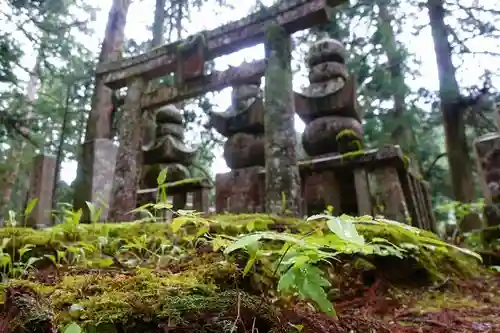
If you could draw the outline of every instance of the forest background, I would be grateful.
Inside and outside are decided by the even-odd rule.
[[[500,102],[500,10],[500,1],[450,0],[405,1],[387,0],[359,0],[338,8],[332,23],[294,35],[294,86],[297,91],[307,83],[302,61],[309,44],[316,39],[329,36],[344,41],[350,55],[349,68],[357,77],[359,102],[368,146],[375,147],[388,143],[399,143],[432,187],[433,203],[436,208],[453,201],[474,202],[481,198],[476,163],[471,144],[476,137],[497,130],[494,118],[495,103]],[[59,167],[56,203],[72,202],[73,191],[71,184],[76,176],[78,148],[83,141],[93,90],[94,72],[112,2],[121,0],[103,0],[98,2],[87,0],[4,0],[0,6],[0,213],[21,210],[25,197],[33,156],[41,152],[58,156]],[[150,47],[155,9],[159,2],[164,4],[166,42],[170,42],[242,17],[264,5],[270,5],[274,1],[210,0],[134,0],[128,10],[123,56],[139,54]],[[187,101],[184,110],[188,143],[202,146],[197,163],[213,174],[227,170],[222,154],[223,138],[207,126],[209,110],[222,111],[230,105],[230,89]],[[242,61],[263,58],[264,48],[260,45],[215,60],[214,65],[217,70],[239,65]],[[297,136],[303,129],[303,123],[296,117]],[[439,219],[445,220],[451,217],[443,210]],[[115,123],[115,132],[119,131],[119,113]]]

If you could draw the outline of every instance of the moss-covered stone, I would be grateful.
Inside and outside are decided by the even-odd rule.
[[[370,271],[383,269],[386,276],[391,268],[380,266],[388,254],[367,254],[350,252],[348,244],[330,232],[325,220],[310,221],[259,214],[224,214],[203,218],[195,214],[188,214],[175,219],[170,225],[158,223],[86,224],[63,224],[47,229],[37,231],[27,228],[0,228],[0,235],[4,240],[4,253],[10,253],[22,269],[8,273],[11,280],[0,285],[0,290],[6,292],[2,302],[5,310],[10,301],[7,290],[29,290],[31,309],[44,309],[15,315],[13,323],[44,315],[44,323],[62,328],[73,321],[83,327],[107,327],[111,324],[125,332],[131,327],[143,327],[144,323],[166,323],[178,329],[189,327],[211,326],[206,332],[220,331],[232,325],[238,308],[246,313],[244,319],[256,317],[261,328],[268,331],[281,325],[278,318],[283,305],[293,301],[294,297],[285,297],[272,306],[267,297],[276,297],[277,276],[272,263],[278,259],[283,243],[279,238],[262,241],[262,251],[275,251],[255,262],[255,268],[245,276],[240,273],[247,261],[246,254],[237,251],[225,256],[221,250],[235,241],[235,236],[260,232],[276,232],[280,235],[318,244],[320,251],[334,250],[343,253],[341,262],[345,263],[354,258],[353,267],[358,268],[359,261],[363,260]],[[387,242],[406,251],[402,258],[392,258],[400,263],[407,262],[424,272],[434,281],[451,277],[463,277],[480,268],[474,258],[443,244],[434,234],[409,227],[363,217],[354,220],[356,228],[368,242]],[[334,288],[349,277],[339,277],[325,265]],[[400,266],[393,266],[394,271],[401,271]]]

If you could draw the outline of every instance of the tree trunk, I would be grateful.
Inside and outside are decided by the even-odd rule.
[[[7,159],[12,167],[9,171],[7,169],[0,185],[2,192],[0,199],[0,215],[7,207],[11,199],[13,189],[18,178],[18,175],[21,169],[22,159],[25,154],[25,150],[28,142],[22,138],[18,145],[13,144],[10,149]],[[27,120],[32,118],[33,112],[33,104],[36,99],[36,93],[39,87],[39,79],[38,75],[43,56],[43,41],[42,46],[39,51],[33,70],[27,85],[26,91],[27,103],[25,104],[26,108],[26,112],[24,118]]]
[[[91,102],[91,110],[87,122],[84,144],[94,140],[103,138],[112,139],[112,115],[111,113],[113,109],[112,98],[113,91],[107,87],[99,76],[96,76],[94,84],[94,90]],[[124,42],[124,32],[128,10],[132,1],[130,0],[113,0],[109,14],[104,39],[102,43],[98,63],[117,60],[121,57],[122,49]],[[86,209],[86,205],[85,201],[90,201],[91,192],[93,177],[93,153],[82,152],[79,160],[77,172],[77,178],[75,182],[75,190],[74,205],[75,209]]]
[[[109,220],[115,222],[133,221],[135,216],[129,212],[136,208],[137,199],[136,196],[139,183],[139,173],[142,163],[141,138],[141,98],[146,85],[143,78],[138,77],[128,85],[123,112],[122,122],[120,128],[120,145],[118,150],[114,181],[113,184],[113,197],[110,212]]]
[[[165,23],[166,11],[165,13],[166,0],[156,0],[153,27],[153,37],[151,45],[151,49],[152,48],[156,47],[164,43],[164,27]]]
[[[64,153],[63,149],[66,136],[66,129],[69,119],[70,111],[69,111],[71,99],[71,90],[73,83],[68,83],[66,91],[66,96],[65,107],[62,126],[59,139],[56,156],[56,165],[52,195],[52,209],[54,212],[57,208],[57,188],[59,184],[59,180],[60,176],[62,163],[64,158]],[[55,215],[52,218],[53,224],[55,221]]]
[[[91,103],[91,110],[87,124],[85,141],[88,141],[100,138],[107,138],[111,139],[111,110],[113,109],[112,100],[112,95],[113,91],[104,84],[101,77],[97,76],[95,81],[94,92]],[[104,39],[101,46],[101,50],[98,61],[99,64],[104,62],[120,60],[125,37],[124,33],[128,11],[132,0],[113,0],[109,14]]]
[[[397,44],[395,34],[392,25],[394,21],[394,17],[389,11],[387,1],[383,0],[378,0],[379,18],[379,22],[384,38],[382,42],[382,46],[388,59],[389,71],[391,79],[391,86],[393,93],[394,108],[392,115],[392,119],[394,127],[391,133],[391,139],[394,144],[398,144],[410,152],[413,141],[413,135],[410,127],[407,126],[404,118],[406,107],[405,101],[406,93],[406,87],[402,68],[404,59],[401,58],[400,51]]]
[[[267,66],[265,77],[265,113],[264,117],[265,133],[266,181],[266,212],[278,215],[289,214],[300,217],[301,199],[301,190],[300,179],[296,156],[296,138],[294,124],[295,109],[293,99],[291,60],[291,39],[280,25],[272,25],[267,32],[266,50]]]
[[[475,189],[472,168],[472,162],[469,153],[465,129],[464,110],[458,108],[458,103],[461,97],[458,84],[456,77],[456,70],[452,62],[452,56],[451,47],[448,40],[448,33],[446,25],[444,21],[445,15],[443,0],[428,0],[427,4],[436,57],[440,87],[439,96],[440,94],[441,109],[444,126],[446,142],[446,147],[451,177],[453,192],[456,200],[463,203],[469,203],[477,200]],[[478,216],[474,214],[465,218],[461,223],[460,228],[463,233],[481,227],[481,222]]]

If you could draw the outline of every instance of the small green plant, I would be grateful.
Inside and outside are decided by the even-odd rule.
[[[85,333],[83,330],[77,323],[73,322],[69,324],[63,329],[63,333]]]
[[[445,213],[452,212],[454,213],[456,219],[459,221],[463,220],[467,216],[471,214],[482,214],[485,204],[483,199],[478,200],[478,201],[470,203],[463,203],[458,201],[454,201],[438,206],[438,210]]]
[[[141,221],[146,221],[153,222],[157,220],[157,216],[160,215],[161,217],[161,213],[172,209],[174,207],[168,203],[167,190],[168,185],[166,182],[167,178],[168,168],[163,168],[160,172],[157,178],[157,182],[158,186],[157,191],[157,203],[148,203],[141,206],[131,211],[130,213],[141,213],[148,216]],[[152,209],[154,213],[151,212]]]

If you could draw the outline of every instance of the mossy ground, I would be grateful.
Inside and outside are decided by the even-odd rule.
[[[229,237],[251,232],[273,230],[283,233],[302,235],[326,232],[324,221],[308,222],[255,214],[240,215],[219,215],[208,218],[182,216],[169,225],[157,223],[101,224],[65,224],[39,231],[26,228],[0,228],[0,236],[4,241],[3,258],[14,258],[9,279],[0,285],[3,295],[0,319],[0,333],[59,332],[69,323],[76,322],[88,332],[299,332],[446,332],[481,332],[475,328],[487,328],[491,332],[500,328],[499,319],[488,315],[500,311],[500,279],[486,272],[474,258],[440,244],[437,237],[427,232],[414,233],[390,224],[358,223],[356,229],[370,241],[382,240],[407,249],[404,259],[389,255],[342,252],[338,259],[323,267],[333,285],[327,292],[339,314],[339,320],[317,311],[294,295],[284,296],[276,293],[276,276],[263,259],[257,262],[247,275],[241,274],[247,260],[247,254],[239,250],[229,256],[222,252],[219,235]]]

